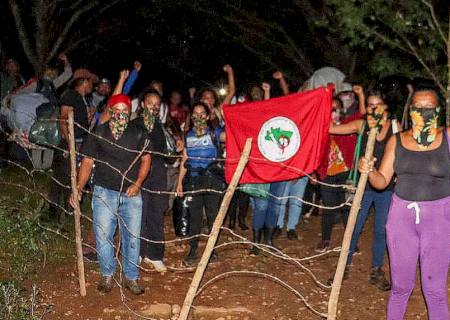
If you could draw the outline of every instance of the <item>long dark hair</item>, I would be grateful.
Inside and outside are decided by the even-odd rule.
[[[195,108],[199,106],[203,107],[208,117],[210,116],[210,112],[209,108],[205,103],[201,102],[198,102],[193,104],[191,113],[189,116],[191,118]],[[189,125],[189,131],[193,129],[194,125],[192,120],[190,118]],[[208,119],[207,124],[208,129],[210,129],[212,128],[211,121],[209,120]]]

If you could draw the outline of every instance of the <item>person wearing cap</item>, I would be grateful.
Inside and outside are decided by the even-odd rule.
[[[58,208],[67,208],[67,203],[71,191],[64,186],[70,185],[70,163],[67,155],[68,145],[68,130],[67,121],[70,110],[72,109],[75,123],[74,131],[76,146],[76,150],[79,150],[85,136],[89,127],[88,113],[89,105],[85,97],[92,92],[93,82],[96,81],[96,76],[85,69],[79,69],[74,72],[73,77],[69,84],[71,88],[65,91],[60,100],[60,130],[62,138],[60,144],[55,152],[52,167],[55,181],[52,182],[50,189],[50,200],[57,205],[51,205],[49,211],[49,220],[55,220],[61,229],[65,230],[66,218],[65,211]]]
[[[106,101],[110,95],[111,93],[111,84],[109,79],[105,78],[101,78],[95,87],[95,91],[92,93],[92,97],[91,104],[95,107],[97,111],[101,113],[103,111],[103,107],[106,105]],[[100,106],[101,110],[98,110]],[[104,104],[103,106],[101,105]]]
[[[142,205],[141,187],[149,172],[151,164],[150,147],[146,134],[140,127],[129,121],[131,112],[131,101],[127,96],[121,94],[110,97],[107,106],[111,118],[106,122],[97,126],[93,135],[88,136],[82,147],[81,152],[84,156],[79,170],[77,186],[80,196],[89,179],[95,162],[95,172],[92,201],[94,230],[96,239],[96,247],[102,277],[97,288],[102,293],[110,292],[114,285],[113,277],[115,272],[114,237],[115,231],[118,223],[121,235],[122,261],[122,270],[124,277],[124,287],[128,289],[134,294],[138,295],[144,293],[144,288],[138,284],[139,270],[140,235],[141,227]],[[74,207],[78,205],[72,196],[69,203]],[[143,151],[142,156],[138,155]]]

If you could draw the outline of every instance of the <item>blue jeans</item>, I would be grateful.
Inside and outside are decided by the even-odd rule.
[[[358,240],[368,216],[369,210],[372,204],[374,205],[375,209],[374,231],[372,249],[372,267],[382,267],[386,249],[386,226],[387,218],[392,196],[392,192],[390,191],[379,192],[371,190],[366,190],[364,193],[359,214],[358,215],[354,231],[352,237],[347,264],[351,264],[353,255],[357,246]]]
[[[252,228],[257,230],[261,229],[265,226],[268,228],[275,228],[277,220],[277,216],[272,212],[268,211],[269,200],[267,199],[256,197],[250,197],[250,202],[253,209],[253,213]]]
[[[291,198],[287,199],[278,199],[271,197],[269,203],[268,211],[274,212],[278,217],[277,225],[279,228],[283,228],[286,209],[286,205],[289,199],[289,214],[287,226],[287,230],[295,230],[301,215],[303,202],[298,199]],[[302,199],[308,182],[308,177],[305,176],[301,178],[292,180],[273,183],[271,185],[270,192],[273,196],[280,197],[296,196]]]
[[[96,239],[96,246],[100,268],[100,271],[103,276],[112,276],[115,271],[115,263],[114,248],[113,244],[115,231],[119,219],[119,229],[121,234],[122,244],[122,261],[123,273],[126,279],[131,280],[136,280],[139,275],[139,268],[140,236],[142,209],[142,201],[141,194],[134,197],[127,197],[122,193],[119,201],[119,192],[95,185],[92,202],[94,228]]]

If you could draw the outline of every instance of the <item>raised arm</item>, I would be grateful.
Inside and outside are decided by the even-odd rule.
[[[394,174],[394,165],[395,155],[396,141],[396,137],[394,134],[388,141],[385,148],[384,156],[382,160],[381,164],[378,170],[375,167],[375,163],[376,159],[372,157],[372,159],[361,158],[358,168],[361,173],[369,173],[368,178],[371,185],[373,187],[376,189],[381,190],[385,189],[389,184]]]
[[[361,128],[364,124],[364,120],[355,120],[344,124],[338,125],[331,123],[329,130],[330,135],[331,134],[338,135],[346,135],[358,133],[361,129]]]
[[[275,71],[277,72],[273,73],[273,78],[279,80],[279,83],[283,93],[283,95],[289,95],[290,91],[289,92],[289,87],[286,81],[282,72],[280,71]]]
[[[235,83],[234,72],[231,66],[227,64],[223,68],[224,72],[226,72],[228,77],[228,92],[226,96],[220,106],[220,109],[222,109],[222,106],[226,104],[230,104],[233,97],[234,97],[236,90]]]
[[[270,99],[271,95],[270,91],[271,89],[271,88],[270,84],[269,84],[265,82],[263,82],[261,86],[264,92],[264,100],[266,100]]]
[[[361,115],[365,115],[366,114],[365,95],[363,87],[359,85],[353,85],[352,88],[353,92],[354,92],[358,99],[359,105],[359,111]]]
[[[65,53],[61,53],[60,55],[59,53],[58,59],[62,61],[64,64],[64,70],[58,77],[53,80],[53,84],[56,89],[60,87],[68,81],[72,76],[73,75],[72,68],[68,59]]]
[[[140,71],[142,67],[142,65],[139,61],[135,61],[134,64],[134,68],[130,74],[124,85],[122,92],[123,94],[128,95],[132,88],[134,84],[138,77]]]
[[[118,82],[113,92],[113,95],[121,94],[122,93],[125,82],[129,76],[130,72],[127,70],[122,70],[120,73]]]

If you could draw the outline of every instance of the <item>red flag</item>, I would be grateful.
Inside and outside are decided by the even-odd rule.
[[[253,141],[250,158],[239,183],[260,183],[282,181],[293,179],[312,173],[318,168],[327,139],[331,116],[331,103],[333,87],[327,87],[267,100],[239,105],[224,105],[224,110],[226,134],[226,162],[225,173],[226,181],[230,182],[244,147],[247,138],[252,137]]]

